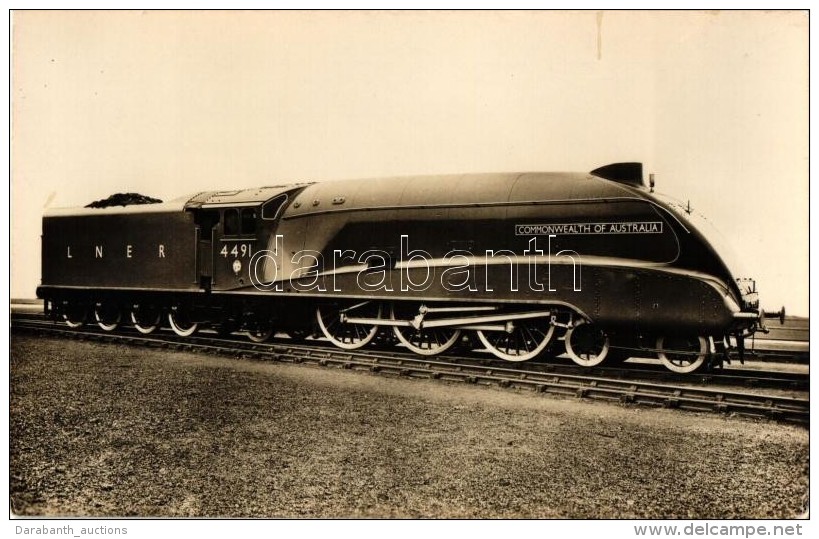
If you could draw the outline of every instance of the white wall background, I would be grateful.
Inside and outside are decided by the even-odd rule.
[[[588,170],[613,161],[640,160],[657,175],[658,190],[688,201],[711,219],[738,251],[757,280],[766,307],[786,305],[792,314],[808,314],[808,15],[796,12],[314,12],[77,12],[14,12],[12,63],[12,297],[32,297],[39,281],[40,219],[45,207],[81,205],[117,192],[134,191],[168,200],[198,190],[255,186],[293,180],[459,172],[539,170]]]

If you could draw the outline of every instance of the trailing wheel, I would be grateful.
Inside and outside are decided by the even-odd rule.
[[[100,328],[106,331],[114,331],[118,326],[121,319],[121,312],[119,308],[115,303],[109,302],[105,302],[97,305],[95,309],[95,318]]]
[[[506,330],[498,331],[478,330],[477,334],[479,339],[488,350],[497,357],[506,361],[517,362],[533,359],[541,353],[549,344],[555,331],[555,326],[551,324],[548,317],[527,319],[513,320],[506,323]]]
[[[250,340],[257,343],[261,343],[267,341],[273,335],[274,331],[272,326],[269,321],[258,320],[252,323],[246,334]]]
[[[364,302],[344,309],[336,305],[322,305],[316,308],[317,321],[322,332],[333,344],[342,349],[356,349],[364,346],[373,340],[379,329],[378,325],[359,324],[346,322],[346,318],[352,317],[359,318],[381,318],[381,305],[376,302]]]
[[[418,329],[412,326],[394,326],[393,330],[396,338],[410,350],[417,354],[429,356],[439,354],[449,349],[458,342],[461,334],[460,330],[446,327],[426,328],[422,327]],[[421,305],[392,304],[391,313],[391,320],[410,320],[420,313]]]
[[[132,310],[130,315],[132,323],[139,333],[146,334],[152,333],[160,326],[161,320],[161,312],[159,309],[150,307],[139,307]]]
[[[76,329],[84,325],[87,317],[87,310],[85,306],[76,304],[70,304],[64,307],[63,318],[68,327]]]
[[[168,318],[171,329],[179,336],[184,337],[190,336],[196,332],[198,325],[197,323],[191,321],[190,316],[183,310],[180,309],[176,311],[169,312]]]
[[[703,367],[708,354],[708,343],[706,337],[693,335],[671,335],[658,337],[656,344],[659,359],[665,367],[674,372],[686,374],[695,372]]]
[[[577,364],[586,367],[591,367],[599,365],[605,361],[610,349],[609,344],[609,339],[605,332],[595,325],[584,320],[581,320],[576,323],[566,332],[565,339],[566,352],[572,360]]]

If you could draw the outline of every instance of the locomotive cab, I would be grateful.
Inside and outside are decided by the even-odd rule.
[[[212,230],[213,237],[212,248],[212,289],[225,290],[244,286],[249,281],[248,270],[250,258],[257,249],[260,211],[259,205],[222,208],[219,212],[221,217],[219,224]]]
[[[186,206],[187,210],[194,213],[198,231],[198,244],[197,271],[201,287],[207,291],[219,292],[246,288],[252,284],[251,273],[254,254],[267,248],[266,239],[275,234],[281,216],[292,195],[293,186],[281,187],[269,187],[247,190],[203,193],[191,199]]]

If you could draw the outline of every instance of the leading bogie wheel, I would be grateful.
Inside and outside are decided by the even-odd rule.
[[[565,336],[566,351],[573,362],[584,367],[593,367],[602,364],[606,359],[610,349],[609,338],[605,332],[594,324],[581,319],[568,329]]]
[[[670,335],[658,337],[656,344],[659,359],[666,368],[676,373],[686,374],[696,372],[704,367],[708,353],[708,342],[704,336],[690,335]]]
[[[316,312],[317,322],[324,336],[336,346],[343,349],[355,349],[363,347],[372,341],[378,332],[379,325],[356,324],[342,321],[342,310],[347,317],[366,318],[381,318],[381,303],[373,302],[365,302],[359,305],[344,309],[337,305],[321,305],[317,307]]]

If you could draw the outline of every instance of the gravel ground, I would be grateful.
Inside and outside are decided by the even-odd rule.
[[[270,363],[13,334],[11,338],[10,491],[13,511],[19,515],[66,516],[464,517],[787,518],[802,515],[807,507],[808,431],[801,427],[669,410],[652,410],[423,380],[408,380],[308,366]]]

